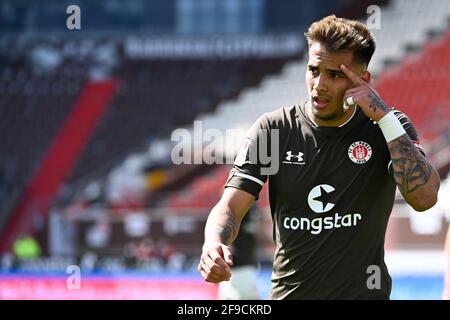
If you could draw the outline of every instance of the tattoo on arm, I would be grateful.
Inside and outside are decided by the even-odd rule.
[[[379,96],[378,96],[376,92],[372,90],[370,94],[369,93],[370,103],[370,107],[375,113],[378,109],[386,113],[390,111],[388,107],[387,107]]]
[[[394,179],[403,195],[413,192],[428,182],[432,173],[432,167],[420,153],[416,149],[408,137],[402,136],[387,144],[390,150],[393,170],[394,174]]]
[[[239,228],[239,223],[234,216],[231,215],[230,214],[224,222],[224,225],[218,226],[217,229],[221,242],[228,245],[234,240],[237,235]]]

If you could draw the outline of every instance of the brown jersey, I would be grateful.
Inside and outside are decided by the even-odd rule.
[[[225,187],[241,189],[257,197],[264,183],[268,180],[270,205],[273,222],[273,236],[276,246],[273,269],[271,298],[279,299],[388,299],[391,291],[391,279],[384,261],[384,242],[387,225],[394,201],[396,185],[390,173],[390,156],[387,144],[379,127],[358,108],[349,121],[339,127],[319,127],[310,120],[305,111],[307,103],[285,108],[262,115],[250,130],[246,143],[237,157]],[[403,113],[394,110],[413,142],[420,148],[417,133],[407,117]]]

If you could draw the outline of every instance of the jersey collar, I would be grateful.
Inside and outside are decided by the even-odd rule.
[[[353,119],[356,113],[357,107],[355,107],[352,114],[350,118],[345,121],[345,122],[338,126],[338,128],[344,127],[347,124]],[[306,106],[306,104],[310,104],[309,103],[308,101],[305,105],[305,114],[306,116],[315,127],[321,127],[316,123],[315,123],[313,119],[309,116],[309,112]]]

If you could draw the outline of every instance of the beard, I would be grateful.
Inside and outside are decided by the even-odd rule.
[[[327,108],[331,110],[336,110],[329,113],[325,113],[325,114],[319,110],[313,107],[312,103],[310,100],[310,105],[312,109],[312,114],[317,118],[321,120],[326,120],[324,121],[331,120],[336,120],[340,118],[344,113],[345,112],[339,113],[338,109],[339,111],[339,108],[334,108],[330,106],[328,107]],[[341,105],[341,110],[343,110],[343,108]]]

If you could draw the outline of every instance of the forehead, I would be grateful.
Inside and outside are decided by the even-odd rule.
[[[309,64],[319,65],[323,65],[328,67],[332,67],[338,69],[341,64],[344,64],[348,66],[352,64],[353,56],[353,51],[347,51],[331,52],[327,50],[325,46],[318,42],[313,42],[309,49]]]

